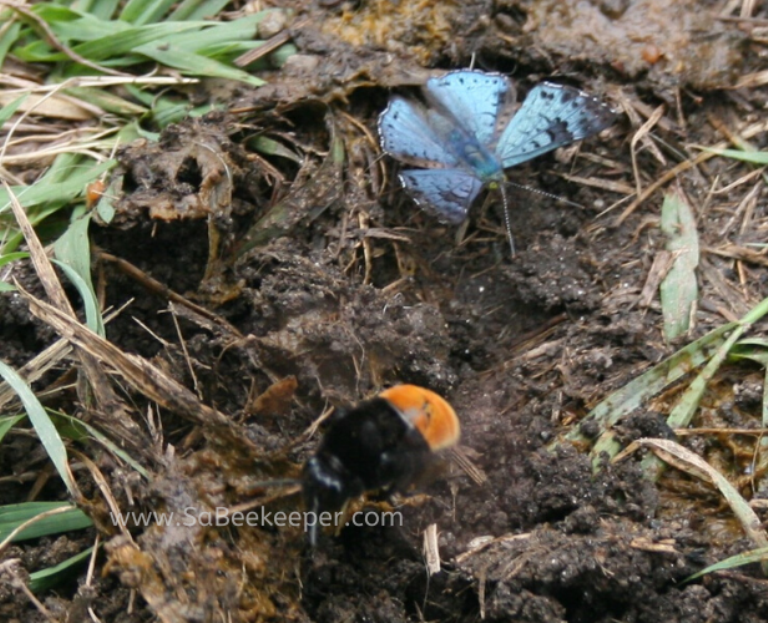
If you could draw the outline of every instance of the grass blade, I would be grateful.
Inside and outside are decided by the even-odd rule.
[[[129,0],[127,3],[120,16],[121,20],[129,22],[135,25],[140,25],[158,22],[174,3],[176,0]]]
[[[73,570],[89,558],[93,550],[93,546],[52,567],[34,572],[30,574],[28,588],[34,592],[40,592],[46,590],[63,581],[71,579]]]
[[[24,529],[14,536],[11,542],[33,539],[48,535],[83,529],[93,525],[92,520],[80,509],[67,502],[27,502],[19,504],[0,506],[0,542],[4,541],[15,530],[28,521],[47,513],[55,513],[41,518]]]
[[[4,61],[10,49],[18,39],[21,31],[21,25],[19,22],[15,22],[8,27],[2,34],[0,37],[0,67],[4,66]]]
[[[89,424],[77,418],[61,413],[55,413],[64,420],[68,420],[71,424],[85,429],[87,433],[107,448],[109,451],[122,460],[149,481],[150,476],[149,472],[137,461],[100,431]]]
[[[762,166],[768,165],[768,151],[747,151],[727,149],[719,150],[718,149],[704,148],[706,151],[717,154],[721,156],[743,161]]]
[[[710,482],[717,488],[738,520],[749,539],[760,548],[768,548],[768,537],[762,527],[761,521],[749,504],[732,484],[717,470],[710,465],[699,455],[673,441],[665,439],[641,439],[634,442],[626,449],[625,454],[631,453],[638,447],[648,447],[661,458],[660,459],[695,478]]]
[[[199,75],[223,78],[244,82],[253,86],[262,86],[265,81],[240,70],[200,55],[192,54],[182,49],[167,48],[160,44],[153,43],[140,47],[136,51],[166,66],[174,68],[188,75]]]
[[[35,430],[48,455],[72,497],[79,500],[80,494],[69,468],[66,449],[62,440],[52,421],[28,384],[8,365],[0,360],[0,374],[18,395]]]
[[[28,97],[30,93],[26,93],[18,98],[17,98],[0,109],[0,128],[4,125],[22,105]]]
[[[713,572],[722,570],[726,570],[757,562],[764,562],[768,557],[768,547],[763,547],[738,554],[711,565],[687,578],[685,581],[688,582]]]
[[[104,90],[103,88],[85,87],[72,87],[65,90],[66,94],[99,107],[105,111],[125,117],[133,118],[141,116],[147,112],[147,108],[125,99],[112,92]]]
[[[168,19],[171,20],[198,20],[207,19],[217,15],[229,2],[229,0],[184,0],[173,10]]]
[[[688,426],[697,408],[708,383],[722,364],[733,346],[739,339],[747,327],[740,324],[717,350],[703,369],[690,384],[670,413],[666,423],[672,428],[683,428]]]
[[[77,45],[74,49],[77,53],[92,60],[99,62],[110,59],[109,66],[123,66],[134,64],[133,60],[124,56],[137,51],[143,45],[154,43],[158,45],[164,45],[176,35],[193,31],[192,36],[199,33],[203,24],[196,22],[173,22],[147,26],[139,28],[130,28],[118,33],[104,35],[100,38]],[[125,57],[122,62],[119,57]]]
[[[699,262],[699,244],[695,220],[689,204],[680,192],[666,194],[661,211],[661,230],[667,237],[667,250],[673,253],[675,258],[672,266],[660,286],[660,294],[665,338],[669,341],[689,331],[692,312],[695,308],[698,297],[698,289],[695,272]]]
[[[72,3],[71,8],[82,13],[87,13],[96,17],[102,20],[107,20],[111,19],[115,16],[120,0],[78,0]]]
[[[98,308],[98,304],[94,290],[89,278],[87,282],[74,267],[57,260],[52,260],[66,275],[76,288],[82,297],[86,316],[86,324],[90,330],[104,338],[105,332],[103,320]]]
[[[0,417],[0,442],[1,444],[3,439],[9,430],[10,430],[20,421],[24,419],[27,415],[21,414],[20,415]],[[0,541],[3,539],[0,537]]]
[[[87,324],[89,328],[100,336],[105,337],[104,323],[99,308],[98,300],[92,283],[90,271],[91,265],[90,243],[88,232],[91,216],[85,215],[81,217],[75,217],[66,231],[56,242],[54,246],[55,254],[59,261],[54,261],[65,273],[81,295],[85,309]]]
[[[681,349],[663,361],[614,392],[593,408],[583,421],[596,420],[603,430],[607,430],[622,418],[641,406],[644,402],[660,392],[668,385],[688,374],[694,369],[708,360],[712,354],[725,340],[725,334],[734,329],[737,323],[729,323],[716,329]],[[588,441],[577,428],[573,428],[565,438],[571,441]]]
[[[47,175],[41,180],[32,186],[19,186],[11,187],[12,192],[16,195],[22,205],[27,208],[54,201],[60,203],[70,202],[83,194],[87,185],[98,179],[117,164],[117,160],[108,160],[99,164],[93,165],[76,172],[68,171],[65,176],[65,181],[56,182],[50,179],[46,180]],[[0,188],[0,215],[10,209],[10,197],[5,189]]]

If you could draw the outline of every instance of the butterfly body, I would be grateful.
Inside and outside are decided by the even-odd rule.
[[[482,182],[500,181],[504,179],[503,169],[495,155],[471,137],[458,132],[452,132],[450,137],[453,144],[457,145],[460,162],[465,165],[467,171],[476,173]]]
[[[533,88],[519,109],[515,110],[516,92],[510,81],[504,75],[470,70],[460,70],[427,80],[423,90],[425,103],[395,96],[379,118],[379,130],[383,150],[391,156],[418,169],[406,169],[400,172],[401,182],[418,204],[444,222],[458,224],[465,220],[471,204],[485,186],[504,183],[504,170],[562,146],[595,134],[613,123],[614,113],[607,105],[575,88],[544,82]]]
[[[476,173],[482,182],[503,179],[503,169],[500,162],[492,150],[483,145],[474,134],[466,129],[454,119],[446,116],[445,114],[430,110],[427,114],[427,120],[436,135],[440,137],[446,147],[453,154],[455,165],[471,173]]]

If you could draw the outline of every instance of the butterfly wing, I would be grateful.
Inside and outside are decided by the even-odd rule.
[[[527,96],[523,104],[502,133],[496,146],[496,154],[505,169],[531,159],[559,147],[591,136],[613,124],[614,114],[610,107],[596,98],[572,87],[545,82],[534,87]]]
[[[412,197],[424,210],[429,212],[443,222],[453,224],[459,224],[465,220],[470,207],[473,201],[482,190],[483,184],[478,178],[460,169],[427,169],[425,170],[408,170],[401,172],[400,179]]]
[[[424,89],[424,94],[428,102],[439,110],[447,110],[450,117],[473,135],[482,146],[489,146],[495,137],[496,123],[502,104],[514,97],[514,90],[508,80],[503,75],[467,70],[452,72],[427,80]]]
[[[382,147],[385,152],[397,159],[411,165],[434,168],[458,166],[458,162],[451,149],[446,149],[444,138],[435,132],[422,105],[399,97],[394,97],[379,118],[379,130]]]

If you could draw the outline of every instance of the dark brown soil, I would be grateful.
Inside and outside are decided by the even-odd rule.
[[[301,509],[295,489],[265,489],[262,480],[296,477],[319,437],[304,433],[328,405],[351,405],[396,382],[416,383],[438,391],[452,403],[463,424],[462,446],[488,479],[480,485],[454,467],[402,507],[401,528],[346,528],[338,537],[326,536],[312,559],[305,555],[302,532],[295,528],[133,527],[134,546],[109,523],[106,506],[87,469],[76,472],[107,548],[90,587],[82,575],[40,598],[61,621],[86,621],[90,605],[103,623],[153,621],[521,621],[538,623],[749,622],[768,618],[768,586],[755,565],[686,582],[687,577],[719,559],[753,548],[713,489],[671,472],[657,484],[644,479],[638,455],[593,472],[585,446],[554,443],[599,401],[687,342],[741,314],[768,294],[765,266],[717,252],[765,239],[766,193],[760,190],[748,228],[730,222],[752,182],[723,195],[708,194],[749,172],[749,166],[718,158],[680,173],[674,181],[695,208],[701,245],[700,304],[691,336],[675,344],[665,344],[657,296],[647,307],[639,302],[653,259],[666,242],[657,224],[663,192],[656,193],[620,221],[624,195],[606,189],[606,181],[635,190],[629,141],[652,109],[666,103],[666,114],[654,131],[660,158],[641,148],[636,161],[644,189],[689,155],[686,146],[719,142],[715,119],[733,130],[764,115],[765,89],[722,90],[758,67],[759,48],[735,22],[714,20],[719,3],[690,1],[397,3],[375,0],[358,4],[312,1],[299,17],[310,19],[293,34],[300,53],[261,90],[235,92],[231,112],[188,121],[164,131],[160,143],[127,145],[119,155],[122,190],[114,222],[92,227],[95,275],[108,307],[129,306],[107,326],[108,339],[124,351],[145,358],[229,419],[232,427],[201,426],[199,419],[110,376],[135,425],[134,437],[115,439],[152,474],[147,482],[95,442],[75,445],[99,465],[122,511],[235,508],[257,498],[272,512]],[[465,67],[474,53],[479,68],[510,73],[522,94],[544,77],[574,84],[634,113],[570,154],[548,155],[508,172],[511,180],[580,204],[580,209],[525,190],[512,190],[512,222],[518,254],[510,260],[497,192],[476,203],[463,241],[415,207],[396,182],[395,163],[380,158],[374,125],[393,88],[405,93],[430,74],[422,67]],[[748,428],[760,422],[762,371],[735,364],[713,386],[701,425]],[[0,297],[4,361],[18,367],[57,338],[55,331],[29,314],[27,301],[15,294]],[[20,559],[28,572],[59,562],[93,543],[91,533],[19,543],[3,555]],[[3,441],[0,477],[39,471],[45,456],[34,438],[19,433]],[[670,405],[660,398],[616,427],[621,441],[672,435],[664,422]],[[736,481],[739,450],[751,454],[753,438],[730,443],[687,437],[688,448],[717,455]],[[22,594],[0,583],[0,620],[44,621]],[[70,382],[46,404],[101,424],[110,413],[93,414],[78,398]],[[430,577],[424,565],[421,533],[436,521],[443,571]],[[0,503],[26,500],[31,482],[3,480]],[[152,288],[147,276],[211,313],[206,316]],[[256,150],[255,137],[271,138],[298,158]],[[34,295],[43,296],[33,271],[23,264],[15,275]],[[65,491],[51,478],[38,499],[63,499]],[[61,370],[49,372],[36,389],[61,381]],[[142,280],[113,258],[127,261],[146,275]],[[751,483],[758,497],[763,484],[758,473]]]

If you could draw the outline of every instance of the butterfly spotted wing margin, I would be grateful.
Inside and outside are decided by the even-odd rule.
[[[423,209],[434,216],[443,223],[460,224],[466,219],[470,207],[474,200],[483,188],[483,183],[475,176],[460,169],[426,169],[422,170],[408,170],[400,172],[400,180],[415,202]]]
[[[531,90],[522,105],[503,132],[496,146],[496,154],[504,168],[509,168],[562,146],[591,136],[610,126],[614,122],[615,114],[611,108],[600,100],[573,87],[546,82],[538,85]]]

